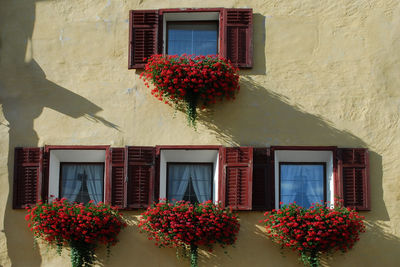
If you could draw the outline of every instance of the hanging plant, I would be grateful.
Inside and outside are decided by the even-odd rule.
[[[86,205],[75,203],[71,203],[63,199],[59,200],[55,200],[50,203],[46,203],[40,202],[34,206],[27,209],[28,213],[25,218],[29,222],[28,226],[33,233],[35,238],[41,239],[51,245],[56,245],[59,255],[63,247],[69,247],[71,260],[73,267],[91,267],[95,262],[95,251],[99,244],[103,244],[107,245],[108,253],[111,246],[118,242],[117,236],[122,228],[126,227],[126,225],[116,208],[102,203],[96,204],[90,202]]]
[[[143,73],[141,73],[141,78],[145,80],[145,86],[150,87],[149,82],[154,86],[150,93],[160,100],[167,104],[174,105],[175,109],[185,110],[189,125],[195,127],[197,115],[197,107],[204,108],[208,106],[224,99],[230,100],[234,100],[236,93],[240,90],[238,70],[227,60],[221,57],[213,56],[196,56],[194,57],[186,55],[179,56],[163,55],[153,55],[148,59]]]
[[[150,207],[142,214],[139,225],[142,231],[147,233],[149,240],[155,240],[157,246],[162,247],[173,247],[184,250],[184,255],[190,256],[191,267],[197,267],[198,251],[198,246],[206,246],[210,251],[215,243],[219,243],[222,247],[234,244],[238,232],[240,227],[238,219],[234,213],[229,209],[222,208],[221,205],[213,204],[210,200],[201,204],[191,204],[190,202],[180,201],[175,203],[161,202]]]
[[[356,211],[344,207],[337,202],[334,208],[330,208],[325,205],[317,204],[306,209],[294,204],[284,205],[278,210],[273,210],[264,214],[266,218],[264,221],[266,228],[268,237],[273,241],[279,244],[284,248],[286,247],[299,252],[301,260],[305,266],[318,267],[321,254],[333,252],[338,250],[345,252],[353,247],[356,241],[359,241],[359,232],[365,232],[364,217],[360,216]]]

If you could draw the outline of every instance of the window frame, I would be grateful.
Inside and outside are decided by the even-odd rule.
[[[156,183],[158,187],[156,190],[158,190],[158,199],[166,198],[168,189],[167,185],[165,183],[165,195],[162,195],[162,184],[161,171],[162,165],[161,156],[161,152],[167,150],[177,150],[192,151],[211,150],[215,150],[217,154],[217,160],[216,158],[217,165],[213,166],[213,171],[215,168],[215,172],[217,172],[217,180],[216,182],[213,176],[212,192],[213,202],[224,202],[221,198],[224,192],[222,187],[225,186],[225,182],[223,178],[224,167],[222,155],[223,153],[223,146],[219,145],[159,145],[155,147],[156,149],[156,156],[158,159],[158,172],[156,178]],[[199,163],[197,162],[188,162],[191,163]],[[208,163],[214,163],[212,162],[205,162]],[[167,178],[165,182],[167,183]]]
[[[223,27],[221,26],[222,16],[224,8],[187,8],[181,9],[173,8],[171,9],[159,9],[159,15],[162,16],[161,27],[161,33],[159,33],[159,37],[162,41],[159,41],[159,49],[165,56],[167,51],[168,35],[167,37],[168,32],[167,23],[171,21],[172,22],[187,22],[216,21],[218,29],[217,47],[218,55],[220,55],[223,51],[223,46],[221,41],[223,36]],[[173,14],[180,14],[176,16],[185,16],[186,13],[194,16],[189,19],[175,18],[167,18],[168,15]],[[203,18],[208,15],[210,16],[217,15],[217,19],[211,18]],[[196,17],[200,15],[202,17]]]
[[[44,175],[42,184],[43,188],[41,189],[43,193],[43,198],[46,200],[51,200],[49,193],[49,183],[51,178],[49,173],[50,169],[51,160],[50,156],[50,152],[54,150],[82,150],[86,151],[99,150],[104,150],[105,154],[104,167],[104,175],[103,196],[103,200],[105,204],[111,204],[111,178],[110,171],[111,167],[110,156],[110,145],[45,145],[44,148],[45,157],[47,158],[46,165],[44,172]],[[59,174],[59,181],[60,183],[61,174]],[[61,172],[61,165],[60,170]]]
[[[277,156],[276,152],[281,151],[290,151],[297,152],[295,151],[306,152],[324,152],[331,153],[330,160],[332,164],[330,166],[326,165],[326,170],[331,167],[331,179],[327,176],[325,177],[326,185],[326,200],[329,204],[330,208],[334,206],[335,198],[339,196],[339,191],[340,183],[338,174],[337,153],[338,148],[335,146],[270,146],[270,153],[273,159],[273,162],[272,166],[273,170],[271,179],[274,181],[274,202],[275,204],[273,208],[279,209],[280,205],[280,172],[279,162],[281,162]],[[304,162],[304,160],[296,160],[299,162]],[[308,162],[315,162],[315,160],[312,160]],[[278,166],[278,170],[276,170],[276,165]],[[278,172],[278,177],[275,176]],[[286,162],[283,159],[282,162]],[[329,186],[329,192],[327,191]],[[328,184],[328,179],[330,180]],[[293,162],[296,162],[294,159]],[[327,174],[327,170],[325,174]],[[278,164],[275,163],[278,162]]]
[[[327,200],[327,162],[291,162],[279,161],[279,169],[278,174],[279,172],[278,179],[278,184],[279,200],[278,207],[281,208],[281,193],[282,195],[281,188],[281,166],[286,164],[287,165],[318,165],[323,166],[323,198],[324,204]]]
[[[214,163],[208,162],[167,162],[166,169],[166,199],[170,198],[169,197],[168,195],[169,181],[169,166],[173,164],[176,165],[207,165],[211,166],[211,179],[212,181],[210,191],[211,189],[211,201],[215,202],[214,201],[214,196],[213,192],[214,186],[213,172],[214,168]]]

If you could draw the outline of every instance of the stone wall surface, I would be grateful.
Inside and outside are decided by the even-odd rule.
[[[274,145],[298,145],[356,147],[367,147],[370,151],[372,212],[364,212],[369,226],[367,231],[352,251],[344,255],[337,253],[323,262],[327,266],[398,266],[400,259],[400,44],[400,2],[396,0],[252,0],[201,0],[137,0],[1,0],[0,5],[0,259],[0,266],[70,266],[67,252],[60,258],[54,251],[43,246],[33,250],[33,240],[24,220],[24,211],[12,210],[12,187],[14,146],[69,145],[89,145],[104,144],[114,146],[137,145],[206,145],[210,144],[267,146]],[[223,102],[201,113],[197,132],[187,126],[185,115],[172,109],[152,97],[135,70],[128,70],[128,10],[136,9],[179,8],[180,7],[252,7],[254,12],[254,68],[240,72],[242,89],[234,102]],[[300,266],[296,255],[288,250],[283,258],[280,249],[265,238],[260,222],[262,212],[240,212],[242,226],[236,247],[227,249],[226,255],[221,248],[211,252],[201,251],[201,266]],[[105,266],[187,266],[188,262],[177,260],[173,249],[159,249],[134,227],[139,212],[125,212],[131,224],[120,236],[121,242],[113,248],[111,258],[107,260],[104,251],[100,251],[100,258]]]

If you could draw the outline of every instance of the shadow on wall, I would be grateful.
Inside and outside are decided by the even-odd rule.
[[[258,84],[254,79],[241,77],[241,91],[238,98],[232,103],[223,102],[199,114],[199,123],[203,124],[215,134],[217,139],[222,143],[233,145],[252,146],[290,145],[305,146],[327,146],[350,147],[369,147],[364,141],[348,131],[336,129],[333,125],[322,118],[305,112],[298,107],[289,104],[287,99]],[[371,233],[375,233],[373,239],[364,238],[364,242],[371,242],[368,240],[377,240],[383,244],[375,249],[382,250],[371,255],[387,255],[386,249],[399,248],[398,239],[391,235],[386,234],[378,225],[380,221],[390,221],[383,198],[382,169],[382,156],[370,149],[370,171],[372,211],[362,213],[370,224],[367,236],[371,237]]]
[[[25,55],[31,52],[27,50],[31,40],[35,18],[35,6],[38,1],[15,1],[7,0],[1,2],[0,7],[0,102],[4,116],[8,123],[3,125],[9,128],[8,178],[9,192],[4,217],[4,232],[6,237],[8,253],[12,266],[35,266],[41,266],[41,258],[38,250],[33,248],[33,239],[24,220],[24,211],[12,210],[12,190],[14,155],[14,147],[19,146],[26,146],[37,147],[39,138],[33,127],[34,120],[39,117],[44,108],[50,108],[72,118],[84,117],[92,121],[98,122],[118,130],[118,126],[111,123],[96,114],[103,109],[86,99],[46,79],[46,75],[34,59],[26,60]]]

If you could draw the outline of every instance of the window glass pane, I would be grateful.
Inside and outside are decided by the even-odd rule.
[[[285,164],[280,164],[280,196],[282,204],[287,204],[295,202],[299,205],[306,208],[310,207],[312,203],[323,202],[324,200],[324,187],[325,169],[323,164]]]
[[[192,202],[203,202],[212,199],[212,164],[168,164],[168,200],[175,200],[177,201],[184,200]]]
[[[65,164],[65,163],[61,165],[61,177],[60,198],[64,197],[73,202],[88,203],[91,199],[96,203],[103,201],[104,170],[104,164]]]
[[[208,22],[168,22],[167,27],[167,54],[172,55],[181,55],[185,53],[189,55],[214,55],[218,53],[218,23],[214,21]]]

